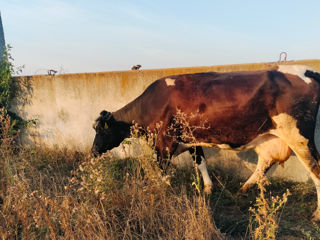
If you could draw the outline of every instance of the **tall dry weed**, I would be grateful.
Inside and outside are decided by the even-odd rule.
[[[251,237],[256,240],[272,240],[276,239],[277,233],[279,226],[280,221],[283,208],[284,208],[289,196],[291,195],[289,190],[287,189],[286,193],[283,194],[282,198],[278,196],[272,197],[274,196],[266,197],[266,185],[270,185],[269,181],[266,181],[266,177],[260,176],[257,185],[258,183],[259,194],[254,205],[254,207],[250,207],[249,210],[252,213],[250,221],[250,226],[249,224]]]
[[[209,126],[208,122],[205,120],[198,120],[201,119],[198,112],[188,114],[182,111],[181,109],[177,108],[176,113],[173,117],[171,124],[166,131],[166,135],[170,138],[175,142],[185,143],[193,145],[193,158],[195,159],[197,153],[196,146],[199,144],[196,137],[196,134],[208,130]],[[193,163],[195,175],[192,185],[197,193],[201,194],[201,182],[199,173],[198,166],[195,161]],[[206,191],[212,191],[211,190]]]
[[[163,175],[155,159],[153,150],[146,152],[137,158],[113,159],[109,153],[99,158],[92,158],[85,154],[64,150],[43,149],[22,147],[17,151],[3,151],[5,156],[11,164],[11,181],[5,176],[6,190],[2,191],[2,202],[0,206],[0,238],[5,239],[220,239],[224,238],[217,229],[212,218],[212,213],[207,199],[201,195],[191,195],[184,191],[177,190],[163,181]],[[153,142],[150,137],[146,140]]]
[[[4,109],[0,109],[0,203],[2,202],[7,188],[7,183],[13,181],[12,164],[13,164],[7,156],[11,154],[14,148],[13,144],[14,142],[14,137],[9,134],[11,126],[10,124],[10,120],[9,116],[5,113]]]

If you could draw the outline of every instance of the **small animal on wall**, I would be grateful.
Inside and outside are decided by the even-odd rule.
[[[320,121],[317,116],[320,100],[320,74],[307,66],[297,65],[280,65],[270,70],[222,73],[212,72],[188,74],[164,77],[154,82],[137,98],[119,110],[114,112],[103,110],[95,121],[93,127],[96,132],[92,147],[92,151],[95,155],[99,155],[119,145],[126,138],[130,136],[130,128],[134,121],[144,128],[155,129],[158,123],[163,122],[158,134],[156,148],[159,159],[165,159],[168,155],[172,158],[186,151],[191,153],[202,175],[206,192],[211,192],[212,182],[207,171],[205,158],[202,147],[213,147],[238,151],[245,151],[252,148],[258,155],[258,161],[256,170],[240,189],[245,192],[256,183],[259,178],[267,172],[273,164],[285,162],[293,151],[306,169],[315,184],[318,197],[318,203],[317,208],[313,215],[314,220],[320,220],[320,168],[318,164],[319,156],[317,149],[320,139],[315,130],[320,126]],[[187,125],[194,126],[193,138],[189,140],[181,137],[181,125],[173,124],[178,112],[193,116]],[[178,128],[170,136],[166,133],[171,126]],[[204,122],[206,123],[206,128],[196,128]]]
[[[55,76],[58,71],[51,69],[47,71],[48,73],[48,75],[53,76]]]
[[[133,70],[139,70],[142,66],[138,64],[139,65],[135,65],[130,69]]]

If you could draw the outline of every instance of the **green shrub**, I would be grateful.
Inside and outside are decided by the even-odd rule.
[[[13,81],[12,76],[15,72],[13,64],[13,59],[10,53],[11,47],[8,45],[5,49],[2,57],[0,63],[0,108],[3,108],[7,110],[9,109],[9,104],[12,99],[13,95],[14,95],[12,91],[13,87]]]
[[[22,72],[21,71],[22,67],[15,68],[13,62],[14,60],[10,52],[12,47],[8,44],[5,48],[4,53],[1,59],[0,64],[0,109],[3,109],[3,113],[10,116],[10,135],[15,135],[21,130],[27,128],[31,124],[36,124],[35,120],[26,120],[20,117],[10,110],[13,99],[19,94],[16,85],[18,83],[13,80],[14,76]]]

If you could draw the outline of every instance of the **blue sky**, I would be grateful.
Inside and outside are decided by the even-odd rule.
[[[127,70],[136,64],[141,64],[144,69],[241,63],[277,61],[280,51],[287,51],[289,60],[320,58],[320,0],[300,1],[296,0],[242,1],[228,0],[194,1],[140,0],[130,1],[116,0],[112,1],[106,0],[71,0],[67,1],[57,0],[0,0],[0,8],[5,35],[6,43],[13,47],[12,53],[16,66],[24,65],[23,74],[45,74],[47,69],[55,69],[62,73],[110,71],[115,70]]]

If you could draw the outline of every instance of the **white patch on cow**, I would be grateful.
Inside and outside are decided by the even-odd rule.
[[[308,84],[312,82],[311,78],[307,77],[304,75],[306,71],[306,70],[310,70],[314,71],[314,70],[307,66],[303,65],[279,65],[278,67],[278,71],[284,73],[295,75],[299,76],[302,80]]]
[[[167,78],[166,77],[165,81],[168,87],[169,86],[175,86],[175,79]]]
[[[198,143],[189,143],[182,145],[186,147],[186,148],[197,147],[195,146],[204,147],[210,147],[208,148],[216,146],[216,144],[208,143],[200,142],[196,142]]]
[[[300,131],[297,126],[297,120],[293,117],[286,113],[279,113],[281,114],[272,117],[272,119],[276,124],[277,128],[270,131],[270,133],[280,138],[290,146],[301,146],[305,147],[308,145],[308,141],[305,137],[300,134]]]
[[[215,146],[221,149],[230,150],[232,150],[231,146],[227,144],[218,144]]]
[[[201,158],[201,163],[202,164],[198,165],[198,168],[201,173],[203,179],[204,185],[205,186],[204,191],[207,193],[211,193],[212,187],[213,184],[209,175],[208,172],[206,164],[206,160],[202,157]]]

